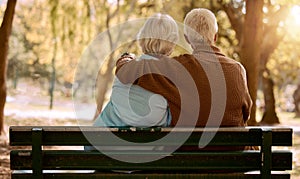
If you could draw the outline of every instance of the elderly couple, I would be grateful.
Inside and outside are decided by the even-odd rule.
[[[223,55],[220,51],[214,44],[216,40],[218,28],[216,18],[212,12],[206,9],[198,8],[190,11],[186,16],[184,20],[184,35],[186,40],[191,46],[193,50],[193,54],[186,54],[175,57],[169,57],[173,50],[179,38],[178,28],[176,23],[173,18],[165,14],[156,14],[149,18],[140,30],[137,38],[143,54],[137,58],[130,54],[124,53],[116,64],[116,76],[114,81],[110,100],[101,113],[98,113],[94,126],[137,126],[141,127],[160,126],[186,126],[184,127],[205,126],[215,127],[224,126],[245,126],[251,109],[252,103],[247,86],[246,73],[244,67],[239,63]]]

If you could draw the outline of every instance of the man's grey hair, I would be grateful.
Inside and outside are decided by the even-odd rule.
[[[196,43],[205,42],[209,44],[213,44],[215,36],[218,30],[218,28],[217,21],[215,16],[210,10],[203,8],[198,8],[190,11],[186,16],[184,20],[184,33],[189,42],[192,46],[196,44]]]

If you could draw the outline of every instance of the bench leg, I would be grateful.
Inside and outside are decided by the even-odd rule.
[[[32,159],[33,177],[35,179],[39,179],[43,178],[42,171],[42,128],[33,128],[32,131],[32,144],[33,142],[32,149]]]
[[[262,145],[261,154],[262,160],[261,173],[262,179],[271,179],[271,175],[272,159],[272,152],[271,154],[272,146],[272,133],[271,129],[265,129],[261,132],[263,132],[262,139]]]

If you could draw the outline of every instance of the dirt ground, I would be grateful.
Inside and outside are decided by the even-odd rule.
[[[8,133],[9,126],[28,125],[34,126],[35,125],[62,126],[71,126],[73,125],[84,124],[88,125],[92,123],[85,119],[80,121],[76,119],[76,114],[74,111],[74,104],[72,98],[67,98],[60,94],[56,94],[56,98],[54,100],[53,110],[49,110],[49,98],[41,89],[36,87],[35,88],[36,84],[32,84],[20,83],[18,90],[10,90],[8,93],[7,102],[5,108],[5,130],[4,128],[5,134],[0,136],[0,179],[5,178],[3,179],[10,178],[9,157],[9,153],[12,147],[9,146]],[[82,107],[86,108],[89,104],[82,103]]]
[[[8,144],[8,130],[9,126],[16,125],[41,125],[66,126],[82,124],[88,125],[92,123],[86,120],[82,120],[78,121],[75,114],[73,107],[73,103],[72,99],[63,97],[57,98],[54,104],[54,109],[50,110],[48,108],[48,97],[41,95],[37,89],[26,89],[21,92],[15,93],[13,95],[9,95],[8,98],[5,110],[5,135],[0,136],[0,179],[5,178],[3,179],[10,178],[9,157],[9,153],[11,148]],[[294,170],[290,171],[293,179],[300,178],[300,118],[295,118],[293,113],[280,112],[279,117],[281,122],[280,126],[288,126],[293,127],[294,131],[294,139],[293,147],[287,148],[293,151],[293,169]],[[85,107],[89,104],[81,104]],[[27,95],[31,93],[31,96]]]

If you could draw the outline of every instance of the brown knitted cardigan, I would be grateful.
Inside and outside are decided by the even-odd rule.
[[[246,73],[244,67],[238,62],[223,55],[217,47],[213,46],[203,46],[197,47],[193,54],[186,54],[171,58],[164,57],[159,55],[152,55],[160,59],[158,60],[139,60],[139,61],[124,57],[119,59],[116,64],[116,74],[122,83],[134,83],[148,90],[161,95],[167,99],[172,115],[171,127],[177,124],[181,126],[206,126],[218,127],[220,123],[223,126],[244,126],[250,114],[252,103],[247,86]],[[218,115],[220,118],[213,118]]]

